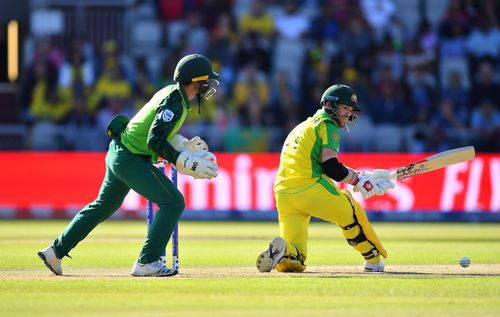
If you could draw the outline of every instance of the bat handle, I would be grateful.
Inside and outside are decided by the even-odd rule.
[[[397,179],[398,174],[397,171],[398,170],[395,170],[391,172],[389,178],[392,179]]]

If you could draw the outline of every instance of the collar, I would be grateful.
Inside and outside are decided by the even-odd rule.
[[[180,83],[178,83],[177,82],[176,87],[180,92],[183,100],[186,105],[186,108],[189,110],[191,110],[191,105],[187,95],[184,89]]]
[[[330,115],[326,112],[324,108],[320,108],[316,113],[317,114],[328,121],[332,122],[333,123],[338,127],[340,128],[337,122],[337,121],[330,117]]]

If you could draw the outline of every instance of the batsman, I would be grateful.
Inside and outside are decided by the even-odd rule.
[[[165,87],[157,92],[138,112],[131,120],[124,116],[117,116],[108,124],[107,133],[112,139],[105,159],[106,167],[105,176],[96,200],[84,207],[73,219],[53,244],[38,252],[38,256],[55,275],[63,275],[61,260],[100,223],[112,215],[121,205],[131,189],[158,205],[159,209],[151,225],[146,239],[138,258],[135,262],[131,272],[132,276],[171,276],[177,274],[176,270],[166,267],[160,258],[185,207],[184,197],[172,182],[153,165],[161,157],[174,164],[178,172],[191,176],[196,179],[210,179],[217,176],[218,165],[210,159],[215,157],[208,150],[207,144],[198,136],[189,140],[178,133],[185,120],[187,113],[191,107],[189,102],[197,96],[199,106],[201,97],[209,98],[215,93],[218,85],[218,74],[214,72],[210,61],[202,55],[193,54],[183,57],[177,64],[173,78],[176,83]]]
[[[384,272],[384,264],[381,257],[387,258],[387,253],[373,229],[362,206],[356,201],[348,190],[341,190],[332,180],[351,184],[366,200],[374,195],[381,195],[395,186],[389,178],[390,174],[389,170],[357,171],[339,162],[340,129],[344,128],[348,130],[356,124],[362,109],[352,88],[346,85],[336,84],[325,90],[321,98],[320,108],[315,114],[296,126],[288,135],[282,148],[279,167],[274,184],[274,192],[278,214],[280,236],[273,239],[266,250],[259,255],[256,262],[257,269],[261,272],[269,272],[275,269],[280,272],[303,272],[306,268],[308,232],[311,215],[339,226],[348,244],[361,254],[364,259],[364,272]]]

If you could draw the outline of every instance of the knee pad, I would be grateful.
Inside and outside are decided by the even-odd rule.
[[[282,272],[299,273],[303,272],[306,268],[306,265],[300,260],[289,256],[282,258],[275,268],[278,272]]]

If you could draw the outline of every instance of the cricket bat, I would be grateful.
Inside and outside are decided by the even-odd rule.
[[[464,147],[450,150],[433,155],[399,168],[391,172],[390,178],[400,180],[432,171],[451,165],[465,161],[472,160],[475,156],[475,150],[473,146]]]

